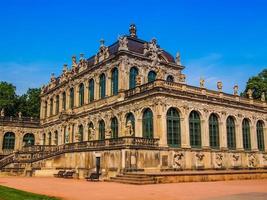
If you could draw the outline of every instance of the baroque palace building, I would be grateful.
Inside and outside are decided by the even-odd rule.
[[[107,174],[120,172],[122,170],[147,170],[208,169],[263,168],[267,167],[267,133],[266,129],[267,117],[267,109],[264,93],[260,101],[252,99],[252,91],[248,90],[248,99],[238,95],[238,85],[234,86],[233,94],[227,94],[222,91],[222,81],[217,83],[217,92],[205,88],[205,82],[202,78],[199,87],[191,86],[186,84],[186,77],[182,72],[185,67],[181,65],[179,53],[174,57],[159,46],[155,38],[148,42],[138,38],[135,25],[130,25],[129,34],[119,38],[113,45],[105,46],[103,39],[97,54],[87,59],[81,54],[79,61],[73,55],[71,69],[64,65],[62,74],[57,78],[52,74],[50,83],[42,87],[40,121],[17,119],[8,119],[2,115],[0,125],[1,153],[16,151],[3,162],[2,167],[15,166],[15,163],[32,163],[31,167],[45,169],[68,168],[75,168],[81,174],[94,169],[96,162],[95,157],[99,157],[101,161],[101,167]]]

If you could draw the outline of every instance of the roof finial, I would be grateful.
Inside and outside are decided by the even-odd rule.
[[[135,24],[131,24],[129,30],[130,36],[134,38],[137,38],[136,31],[137,33],[136,25]]]
[[[106,41],[102,38],[100,41],[100,47],[103,47],[105,42]]]

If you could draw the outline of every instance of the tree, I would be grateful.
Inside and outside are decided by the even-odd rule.
[[[254,99],[261,99],[261,96],[264,91],[266,97],[267,93],[267,69],[265,69],[256,76],[251,77],[247,82],[246,88],[244,92],[240,94],[242,95],[240,96],[247,96],[247,92],[249,88],[250,89],[253,91],[253,95],[252,95]]]
[[[5,115],[9,116],[13,116],[16,112],[16,100],[17,96],[15,92],[16,91],[16,87],[13,85],[9,83],[5,82],[0,82],[0,109],[4,109],[5,111]]]

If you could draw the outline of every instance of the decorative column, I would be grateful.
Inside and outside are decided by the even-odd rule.
[[[126,130],[125,128],[126,124],[126,120],[125,115],[126,115],[125,113],[121,114],[123,113],[119,114],[118,118],[119,122],[119,133],[118,137],[121,137],[126,135],[125,132],[126,134]]]
[[[89,141],[88,134],[88,122],[84,122],[83,125],[83,141]]]
[[[264,140],[265,152],[267,152],[267,129],[266,124],[267,122],[265,121],[264,123],[265,125],[263,129],[264,133],[263,136],[264,134]],[[1,138],[0,140],[1,142]]]
[[[201,134],[202,148],[206,148],[204,149],[210,148],[209,145],[210,147],[209,143],[210,145],[209,133],[208,122],[208,118],[207,116],[203,116],[203,119],[201,119]]]
[[[163,112],[163,105],[159,103],[157,103],[155,107],[154,127],[154,138],[158,138],[161,140],[159,141],[161,146],[167,146],[167,142],[166,125],[166,119],[165,108]]]
[[[2,127],[0,127],[0,140],[1,142],[2,141],[1,143],[0,141],[0,150],[0,154],[3,153],[3,141],[4,134],[5,133]]]
[[[66,110],[69,110],[70,108],[70,91],[69,87],[66,91]]]
[[[41,99],[40,112],[40,119],[44,119],[44,104],[45,104],[43,99]]]
[[[79,84],[75,86],[74,89],[74,107],[78,107],[79,105]]]
[[[238,116],[236,123],[236,149],[239,150],[244,150],[243,145],[243,141],[242,126],[242,119],[239,117]]]
[[[181,113],[181,119],[180,117],[181,123],[181,147],[184,148],[190,148],[191,146],[190,147],[189,126],[189,114],[188,109],[186,106],[184,109],[184,112]]]
[[[119,71],[118,76],[118,91],[120,92],[126,89],[126,80],[127,74],[125,68],[125,63],[123,61],[119,64],[118,71]]]
[[[86,106],[89,102],[89,81],[85,81],[84,84],[84,103]]]
[[[219,123],[219,135],[220,147],[222,150],[227,149],[227,137],[226,122],[225,115],[224,115],[220,117],[222,118],[221,119]]]
[[[107,73],[106,86],[106,96],[111,96],[111,83],[112,85],[111,80],[112,82],[111,78],[111,74],[110,69]]]
[[[254,151],[258,151],[257,135],[256,124],[257,123],[253,120],[254,121],[251,121],[250,135],[251,141],[251,150]]]
[[[50,99],[48,99],[47,102],[47,117],[50,117],[51,116],[50,109],[51,104],[50,103]]]
[[[99,83],[99,78],[98,76],[95,80],[95,91],[94,89],[95,100],[99,100],[100,99],[99,94],[99,88],[100,90]]]
[[[143,137],[142,130],[143,132],[142,125],[142,112],[141,110],[137,110],[139,111],[134,113],[135,115],[135,136],[138,137]]]
[[[59,95],[59,112],[60,114],[63,110],[63,93],[62,91]]]

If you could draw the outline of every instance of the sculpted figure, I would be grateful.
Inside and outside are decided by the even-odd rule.
[[[265,94],[264,91],[261,95],[261,101],[265,102],[266,98],[265,100]]]
[[[238,95],[238,89],[239,89],[238,85],[235,85],[233,89],[234,89],[234,95]]]
[[[176,58],[175,60],[177,65],[181,65],[181,59],[179,51],[178,53],[177,51]]]
[[[223,86],[223,85],[221,81],[218,81],[217,84],[217,88],[221,93]]]
[[[252,89],[248,89],[247,94],[249,98],[249,99],[253,99],[252,94],[253,96],[253,93]]]
[[[2,108],[1,111],[1,117],[4,117],[5,115],[4,108]]]
[[[136,80],[136,86],[140,86],[141,84],[141,75],[137,75]]]
[[[126,125],[127,135],[128,136],[133,136],[134,134],[133,127],[131,121],[129,120]]]
[[[120,37],[119,40],[119,50],[128,50],[128,45],[127,47],[128,43],[127,37]]]
[[[137,32],[136,25],[135,24],[131,24],[129,30],[130,36],[136,38],[137,37],[136,32]]]
[[[89,129],[89,140],[95,140],[95,129],[91,127]]]
[[[202,77],[200,80],[200,88],[205,88],[205,81]]]
[[[76,56],[72,56],[72,66],[74,69],[77,65],[77,63]]]
[[[19,119],[23,118],[22,117],[22,113],[20,111],[18,114]]]

